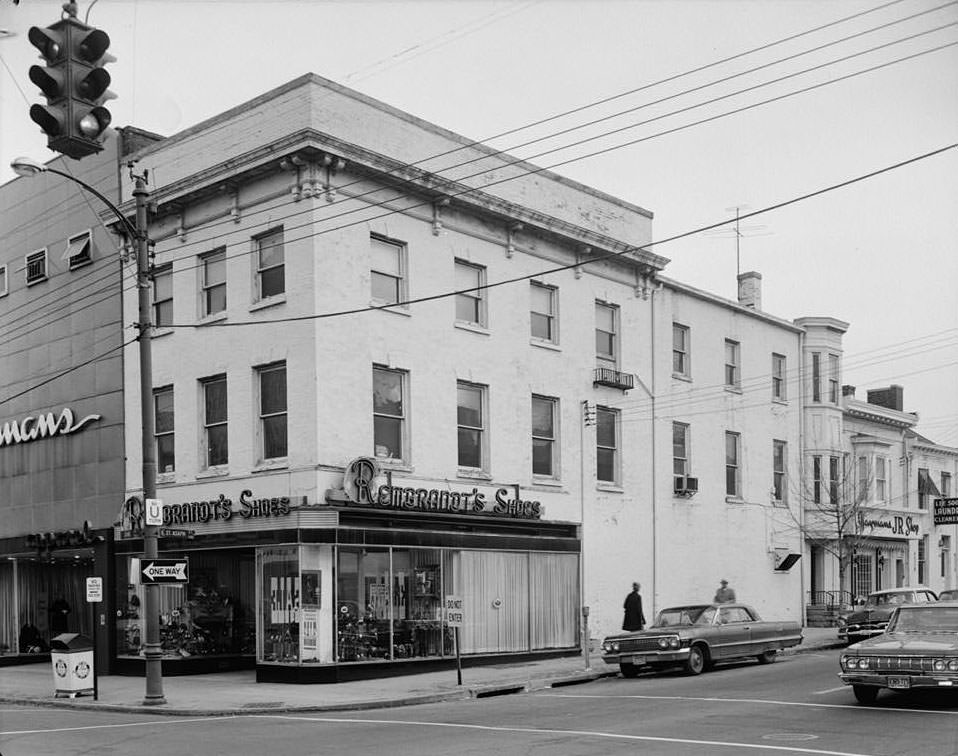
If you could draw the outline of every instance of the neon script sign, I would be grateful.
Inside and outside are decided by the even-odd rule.
[[[30,442],[59,435],[67,435],[77,432],[90,422],[101,419],[101,415],[97,414],[89,415],[79,420],[75,420],[73,412],[70,408],[64,407],[58,417],[54,412],[25,417],[21,420],[8,421],[0,427],[0,447]]]

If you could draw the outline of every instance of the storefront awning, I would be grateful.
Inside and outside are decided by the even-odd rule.
[[[919,476],[918,489],[920,494],[936,497],[940,497],[941,493],[933,480],[927,470],[921,469],[919,472]]]

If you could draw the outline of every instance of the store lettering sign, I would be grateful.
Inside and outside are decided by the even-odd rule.
[[[870,515],[859,511],[858,516],[859,529],[863,531],[867,527],[873,531],[877,530],[886,531],[891,535],[899,535],[907,537],[918,536],[920,529],[920,523],[911,516],[891,515]]]
[[[214,521],[228,521],[235,517],[246,519],[288,516],[292,510],[290,497],[254,498],[252,490],[242,490],[238,498],[239,509],[234,509],[234,501],[221,493],[215,500],[186,502],[179,504],[166,504],[163,515],[164,525],[203,523]]]
[[[49,551],[60,548],[66,548],[85,547],[104,540],[103,536],[96,535],[93,531],[91,521],[84,521],[82,528],[62,531],[28,534],[26,538],[27,548],[39,552]]]
[[[96,414],[89,415],[79,420],[75,420],[73,412],[70,408],[64,407],[58,416],[51,412],[34,416],[27,416],[22,419],[5,422],[0,429],[0,447],[29,442],[58,435],[67,435],[77,432],[90,422],[101,419],[102,415]]]
[[[520,499],[517,486],[513,489],[502,487],[497,489],[491,501],[487,499],[486,494],[474,487],[470,490],[457,491],[393,485],[391,471],[385,471],[386,482],[376,485],[382,474],[376,460],[368,457],[361,457],[351,462],[346,468],[342,493],[331,490],[327,497],[351,505],[420,512],[471,515],[488,515],[521,519],[540,519],[544,508],[539,501]]]

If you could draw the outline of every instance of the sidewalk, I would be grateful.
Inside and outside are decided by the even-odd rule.
[[[294,684],[256,683],[254,670],[187,676],[169,676],[162,679],[166,705],[144,706],[145,682],[143,677],[101,676],[98,682],[98,701],[88,694],[74,699],[54,697],[53,673],[49,662],[6,667],[0,669],[0,701],[75,709],[134,712],[183,716],[211,716],[298,711],[353,711],[447,701],[536,690],[585,682],[618,674],[618,669],[603,662],[599,653],[593,652],[588,670],[581,656],[524,663],[469,667],[462,669],[462,686],[458,685],[455,670],[331,684],[298,685]],[[804,640],[800,646],[780,652],[784,656],[840,646],[835,628],[803,628]]]

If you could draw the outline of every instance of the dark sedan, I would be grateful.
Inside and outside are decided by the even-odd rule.
[[[658,669],[680,665],[688,674],[697,675],[719,661],[749,657],[756,657],[760,663],[772,663],[778,650],[797,645],[802,641],[801,626],[796,622],[764,622],[752,607],[742,604],[701,604],[668,608],[660,612],[652,626],[644,631],[624,633],[608,637],[602,643],[603,660],[609,664],[617,664],[624,678],[635,677],[644,666]]]
[[[880,690],[884,688],[898,690],[924,689],[953,690],[958,689],[958,601],[899,606],[893,614],[883,634],[850,646],[841,657],[841,680],[852,687],[855,697],[860,703],[869,704],[875,701]]]
[[[853,643],[883,633],[893,611],[900,605],[908,603],[921,603],[937,601],[937,595],[925,587],[902,587],[876,591],[870,594],[862,605],[849,612],[843,613],[839,618],[838,639]]]

